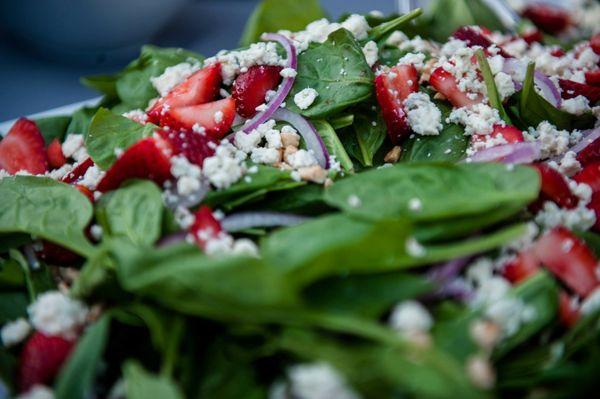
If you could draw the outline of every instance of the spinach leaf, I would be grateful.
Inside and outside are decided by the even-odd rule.
[[[335,156],[335,160],[340,163],[340,165],[344,171],[353,171],[353,164],[344,147],[332,126],[327,122],[323,120],[314,120],[313,124],[321,137],[330,155]]]
[[[401,159],[406,162],[429,161],[433,161],[456,162],[464,159],[466,150],[469,145],[469,138],[464,135],[464,130],[460,125],[454,124],[448,124],[444,122],[444,126],[439,135],[433,136],[427,136],[415,135],[404,142]]]
[[[258,42],[262,33],[271,32],[275,32],[282,30],[298,31],[302,30],[310,23],[314,21],[325,17],[325,13],[321,7],[318,0],[307,0],[300,2],[293,0],[262,0],[256,7],[246,24],[243,34],[240,40],[240,46],[248,46],[252,43]]]
[[[107,99],[114,99],[118,97],[116,86],[118,75],[98,75],[96,76],[83,77],[80,79],[80,83],[87,87],[95,90],[105,95]]]
[[[3,289],[0,293],[0,324],[3,324],[21,317],[27,318],[27,307],[29,303],[29,299],[26,293],[21,291],[12,291]]]
[[[84,231],[92,215],[92,206],[87,198],[72,186],[48,178],[28,176],[16,176],[0,179],[0,233],[22,232],[40,237],[61,245],[83,256],[89,256],[95,249],[85,236]]]
[[[53,116],[51,117],[47,117],[36,119],[35,122],[42,134],[47,145],[55,138],[62,142],[63,138],[65,135],[68,126],[71,120],[71,116]]]
[[[413,10],[396,18],[386,22],[384,22],[373,28],[370,32],[368,37],[365,41],[378,41],[388,34],[396,30],[400,30],[400,27],[405,24],[418,17],[422,14],[422,10],[419,7]]]
[[[21,265],[14,258],[4,259],[0,259],[0,288],[22,288],[25,284],[25,277]]]
[[[153,182],[145,180],[136,180],[129,183],[117,190],[103,196],[100,200],[97,207],[97,215],[105,233],[115,237],[125,237],[135,244],[143,246],[151,246],[161,235],[163,205],[161,191]]]
[[[298,74],[286,102],[291,110],[312,118],[327,117],[351,105],[362,102],[372,95],[374,74],[366,61],[361,48],[351,33],[342,28],[330,34],[327,40],[323,43],[312,43],[309,48],[298,56]],[[304,110],[299,109],[293,100],[294,96],[305,88],[313,88],[320,94],[311,106]]]
[[[122,116],[117,115],[106,109],[102,108],[94,115],[88,133],[85,138],[85,144],[89,154],[97,165],[104,170],[108,169],[116,159],[115,150],[120,149],[125,150],[130,146],[145,137],[150,136],[155,128],[155,126],[151,124],[142,125]]]
[[[551,104],[540,95],[536,91],[534,87],[534,78],[535,64],[531,63],[527,67],[527,72],[523,87],[517,99],[520,118],[526,124],[525,128],[531,126],[536,127],[543,121],[548,121],[559,129],[573,130],[574,129],[586,129],[593,126],[595,119],[591,113],[577,116],[558,109]]]
[[[539,187],[539,179],[531,168],[519,167],[511,169],[499,164],[455,164],[433,163],[403,163],[391,167],[369,171],[340,180],[326,190],[324,198],[327,203],[356,215],[375,220],[404,216],[414,220],[430,221],[477,214],[489,211],[500,206],[525,205],[537,198]],[[419,200],[419,206],[411,210],[410,203],[415,198]]]
[[[351,126],[353,124],[354,120],[354,114],[345,114],[347,115],[342,115],[331,118],[328,121],[334,130],[336,130]]]
[[[323,202],[323,187],[319,185],[309,184],[283,191],[270,194],[263,200],[256,204],[262,209],[279,212],[291,213],[309,215],[321,214],[333,210]]]
[[[100,107],[83,107],[72,114],[70,123],[67,128],[66,133],[71,133],[87,135],[89,130],[92,119]]]
[[[492,107],[498,110],[499,114],[503,121],[510,125],[512,122],[506,112],[496,86],[494,77],[492,73],[486,56],[482,49],[478,49],[476,53],[477,58],[480,69],[482,73],[483,77],[487,90],[489,102]]]
[[[34,269],[29,264],[23,254],[18,249],[10,249],[9,254],[10,258],[17,263],[21,270],[23,275],[25,284],[27,288],[31,302],[34,301],[37,296],[42,293],[51,290],[56,289],[56,285],[49,269],[45,264],[40,263],[38,267]]]
[[[123,367],[123,373],[125,381],[126,393],[128,399],[145,399],[154,397],[164,399],[183,399],[184,397],[179,388],[170,378],[160,375],[155,375],[150,373],[143,369],[141,365],[135,361],[129,359]]]
[[[373,158],[382,145],[387,135],[386,125],[380,113],[371,111],[366,113],[360,113],[356,115],[354,125],[355,142],[354,151],[351,146],[349,150],[356,159],[365,167],[373,166]]]
[[[101,358],[107,343],[110,324],[110,314],[105,314],[97,321],[87,328],[83,336],[79,339],[75,348],[65,364],[61,369],[55,384],[55,393],[56,397],[65,398],[82,398],[89,397],[92,393],[96,373],[100,367]]]

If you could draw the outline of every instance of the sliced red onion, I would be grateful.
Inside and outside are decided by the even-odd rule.
[[[180,243],[185,242],[188,233],[185,231],[181,231],[163,237],[156,243],[157,247],[165,247],[173,245]]]
[[[223,229],[229,232],[235,232],[258,227],[268,227],[291,226],[301,223],[309,219],[308,217],[282,213],[272,212],[241,212],[236,214],[228,215],[220,221]]]
[[[428,280],[435,284],[438,288],[424,298],[427,299],[435,299],[452,297],[464,301],[470,299],[472,295],[472,291],[468,285],[461,279],[457,279],[458,276],[471,259],[469,256],[448,261],[439,265],[433,266],[427,274]]]
[[[534,73],[534,80],[535,84],[541,91],[541,95],[550,103],[556,108],[560,108],[562,102],[560,92],[554,83],[547,76],[536,70]]]
[[[463,257],[446,262],[432,267],[427,274],[429,280],[436,283],[440,284],[446,282],[455,278],[469,262],[470,257]]]
[[[600,138],[600,127],[596,127],[598,128],[587,130],[582,132],[583,136],[581,140],[577,144],[573,146],[570,150],[576,153],[579,153],[589,145]]]
[[[541,149],[539,142],[523,142],[519,143],[513,143],[495,146],[490,148],[482,149],[467,159],[470,162],[499,162],[507,164],[519,164],[530,163],[540,158]]]
[[[295,80],[295,77],[285,77],[272,99],[268,103],[264,111],[258,113],[250,119],[242,126],[241,130],[248,133],[255,129],[260,125],[266,122],[281,105],[289,93]],[[289,39],[283,35],[272,33],[266,33],[261,36],[262,40],[276,41],[282,45],[286,51],[287,55],[287,67],[297,70],[297,55],[295,47]]]
[[[289,110],[282,108],[280,108],[272,114],[272,118],[278,121],[283,121],[292,125],[300,134],[304,139],[307,149],[312,152],[320,166],[326,169],[329,168],[330,159],[328,151],[321,137],[318,133],[316,129],[309,120],[298,114]]]

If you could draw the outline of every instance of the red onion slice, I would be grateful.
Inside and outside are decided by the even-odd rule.
[[[286,109],[280,108],[273,113],[272,118],[278,121],[283,121],[289,123],[298,131],[305,141],[307,149],[312,152],[320,166],[326,169],[329,169],[329,153],[321,137],[318,133],[316,129],[309,120],[298,114]]]
[[[499,162],[509,164],[517,164],[530,163],[540,158],[541,150],[539,142],[521,142],[495,146],[490,148],[480,150],[472,156],[466,159],[470,162]]]
[[[598,128],[587,130],[582,132],[583,136],[581,140],[577,144],[573,146],[570,150],[576,153],[580,152],[595,141],[600,138],[600,127],[596,127]]]
[[[229,232],[235,232],[258,227],[268,227],[291,226],[301,223],[309,219],[308,217],[282,213],[272,212],[241,212],[236,214],[228,215],[220,221],[223,229]]]
[[[535,84],[541,91],[541,95],[550,103],[556,108],[560,108],[562,102],[560,92],[556,86],[547,76],[536,70],[534,73],[534,80]]]
[[[241,130],[248,133],[255,129],[260,125],[266,122],[281,105],[289,93],[295,80],[295,77],[285,77],[271,100],[267,105],[265,110],[258,113],[250,119],[246,121]],[[287,55],[287,67],[297,70],[297,55],[295,47],[289,39],[283,35],[272,33],[266,33],[261,36],[262,40],[276,41],[282,45],[286,51]]]

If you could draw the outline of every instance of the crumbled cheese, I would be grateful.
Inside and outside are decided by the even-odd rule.
[[[505,125],[496,109],[482,103],[473,105],[472,107],[465,107],[454,109],[450,114],[446,121],[449,123],[456,123],[465,126],[465,135],[482,134],[488,134],[492,133],[495,125]]]
[[[266,164],[271,165],[276,163],[281,160],[281,152],[274,148],[267,148],[257,147],[252,150],[251,157],[252,162],[262,164]]]
[[[236,148],[227,141],[223,141],[216,149],[214,156],[206,158],[203,163],[203,172],[213,186],[219,189],[223,189],[227,188],[242,178],[244,171],[241,162],[246,156],[242,151],[243,158],[237,155]]]
[[[24,340],[31,331],[31,326],[28,321],[23,318],[18,319],[7,323],[0,329],[0,336],[1,342],[4,347],[8,347],[13,346],[19,343]]]
[[[582,303],[580,309],[582,315],[586,316],[596,312],[596,311],[600,310],[600,288],[596,288],[592,293],[588,295],[586,299]]]
[[[570,143],[570,135],[568,131],[558,129],[547,121],[543,121],[538,125],[536,129],[530,128],[529,133],[530,136],[541,143],[541,158],[549,158],[555,156],[561,155],[568,150]]]
[[[125,117],[139,123],[145,124],[148,120],[148,116],[143,110],[139,109],[135,109],[121,114]]]
[[[572,151],[567,151],[560,162],[559,171],[563,174],[567,176],[572,176],[578,172],[583,168],[580,163],[577,159],[577,154]]]
[[[503,49],[510,55],[514,57],[519,58],[523,56],[528,47],[527,42],[520,38],[517,38],[503,45]]]
[[[177,206],[174,211],[174,218],[176,222],[181,228],[185,230],[192,226],[195,220],[194,215],[186,208],[182,206]]]
[[[443,126],[442,127],[441,119],[442,115],[440,110],[438,108],[430,99],[426,93],[416,92],[418,93],[411,93],[404,102],[404,106],[406,111],[409,124],[414,132],[423,135],[438,135]]]
[[[234,243],[233,237],[228,234],[221,232],[215,237],[211,237],[211,239],[207,240],[205,245],[204,252],[209,256],[214,256],[230,254],[232,250]],[[201,232],[198,233],[201,234]]]
[[[268,148],[278,149],[283,147],[282,146],[281,135],[279,131],[275,129],[269,129],[266,133],[265,131],[264,137],[267,143]]]
[[[341,26],[351,32],[357,40],[362,40],[367,38],[370,27],[367,21],[364,16],[357,14],[351,14],[346,20],[342,22]]]
[[[424,66],[425,54],[421,53],[408,53],[401,57],[398,61],[397,65],[414,65],[416,69],[420,71]]]
[[[419,302],[412,300],[407,300],[396,305],[392,310],[389,320],[389,325],[395,330],[405,334],[428,332],[433,325],[433,318],[425,307]]]
[[[502,72],[504,65],[505,60],[503,59],[505,58],[500,55],[496,55],[492,56],[487,59],[490,69],[493,75],[495,75],[501,72]]]
[[[23,393],[16,397],[16,399],[55,399],[54,393],[51,388],[40,384],[36,384],[27,391]]]
[[[282,69],[280,72],[281,77],[286,78],[293,78],[297,76],[297,72],[295,69],[287,67],[287,68]]]
[[[479,74],[477,68],[474,68],[472,60],[475,55],[476,48],[466,47],[460,47],[449,56],[443,55],[434,66],[441,67],[455,77],[459,90],[476,97],[477,93],[486,94],[487,90],[485,84]]]
[[[99,241],[102,239],[103,231],[103,227],[97,224],[93,224],[90,228],[90,234],[94,240]]]
[[[311,106],[317,97],[318,93],[315,89],[311,88],[306,88],[298,92],[294,97],[294,103],[302,110],[306,109]]]
[[[67,158],[72,158],[79,162],[84,160],[88,157],[87,152],[84,146],[84,139],[83,135],[79,134],[68,134],[65,139],[62,145],[62,149],[63,155]]]
[[[59,335],[68,338],[72,338],[77,335],[78,330],[85,322],[88,311],[84,304],[67,296],[59,291],[48,291],[38,296],[35,302],[27,308],[30,320],[35,329],[47,335]]]
[[[173,66],[167,67],[161,75],[155,77],[151,77],[150,80],[153,86],[162,97],[168,94],[176,86],[183,82],[195,72],[199,70],[201,66],[198,62],[191,63],[189,62],[184,62]]]
[[[241,131],[236,132],[234,138],[234,142],[237,148],[247,153],[251,153],[254,148],[258,146],[261,141],[261,135],[258,130],[255,129],[248,133]]]
[[[312,166],[317,164],[317,161],[314,156],[311,152],[303,149],[299,149],[299,150],[291,154],[289,154],[286,160],[291,167],[295,169]]]
[[[561,105],[561,109],[569,113],[576,115],[581,115],[591,110],[588,99],[586,97],[579,95],[579,96],[569,99],[562,101]]]
[[[537,225],[531,221],[526,224],[526,229],[522,236],[518,237],[506,244],[504,248],[506,250],[511,250],[515,252],[518,252],[531,246],[534,242],[539,233],[539,229]]]
[[[495,84],[499,95],[502,101],[509,97],[516,92],[515,86],[511,76],[503,72],[498,72],[494,77]]]
[[[368,65],[371,67],[378,61],[378,48],[377,44],[373,41],[369,41],[364,45],[362,49],[363,55],[364,55]]]
[[[92,191],[96,189],[97,185],[104,176],[107,173],[103,171],[99,168],[95,164],[87,169],[84,175],[78,184],[82,185],[86,187]]]
[[[290,383],[290,393],[293,398],[302,399],[359,399],[360,397],[347,383],[343,375],[327,363],[312,363],[310,364],[300,364],[290,367],[287,372]]]
[[[218,111],[214,114],[213,118],[215,122],[215,123],[219,124],[223,121],[224,115],[222,111]]]
[[[548,201],[544,203],[543,209],[535,216],[535,221],[541,226],[547,229],[551,229],[558,226],[563,226],[569,229],[584,231],[592,227],[595,223],[596,219],[594,211],[587,208],[581,204],[575,208],[571,209],[562,209],[552,202]]]
[[[52,179],[56,180],[60,180],[69,174],[73,169],[73,165],[68,163],[64,164],[64,165],[57,169],[52,170],[46,173],[46,176],[50,177]],[[3,170],[1,170],[0,173],[0,178],[2,174],[3,172],[7,173]],[[8,173],[7,176],[9,175]]]
[[[236,255],[243,255],[255,257],[259,257],[259,252],[258,248],[255,243],[251,240],[246,238],[242,238],[235,240],[232,249],[232,253]]]

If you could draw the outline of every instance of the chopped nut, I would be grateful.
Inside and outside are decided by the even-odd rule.
[[[432,337],[428,332],[424,332],[420,331],[421,332],[413,332],[402,335],[406,340],[417,347],[425,349],[431,347],[432,343]]]
[[[433,99],[434,98],[436,100],[440,100],[442,101],[447,99],[444,95],[438,92],[434,95]]]
[[[300,168],[299,167],[298,172],[302,180],[310,181],[321,184],[324,183],[327,176],[327,171],[317,164],[313,166]]]
[[[384,161],[388,163],[397,163],[400,158],[401,153],[403,149],[399,146],[395,146],[384,156]]]
[[[290,163],[289,159],[288,159],[290,155],[296,153],[298,150],[298,148],[293,146],[286,146],[284,151],[283,158],[288,164]]]
[[[324,187],[326,188],[331,187],[334,183],[334,182],[331,178],[327,178],[324,183]]]
[[[491,389],[495,384],[496,376],[491,364],[487,358],[487,357],[480,355],[473,355],[466,361],[466,368],[467,374],[474,385],[483,389]]]
[[[481,320],[477,320],[470,324],[470,335],[475,342],[483,349],[487,351],[491,351],[496,343],[497,343],[501,335],[501,328],[497,324],[490,321]]]
[[[291,132],[281,132],[280,137],[281,135],[281,141],[283,146],[286,147],[290,146],[294,147],[298,147],[300,143],[300,137],[298,134]]]

